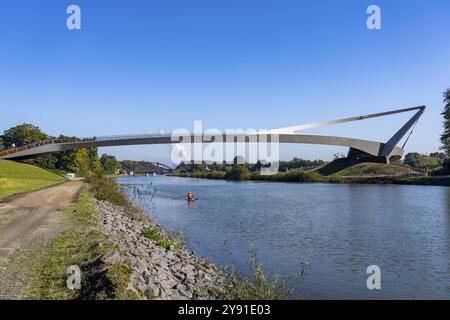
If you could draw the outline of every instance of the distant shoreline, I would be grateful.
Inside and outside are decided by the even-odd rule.
[[[227,179],[224,177],[210,177],[203,175],[185,173],[181,174],[172,174],[171,176],[186,178],[195,178],[213,180],[242,181],[280,182],[301,183],[318,183],[341,184],[385,184],[408,185],[435,186],[443,186],[450,187],[450,176],[393,176],[355,177],[322,176],[318,179],[314,180],[314,179],[306,181],[297,181],[289,179],[276,178],[271,179],[272,176],[259,176],[240,179]]]

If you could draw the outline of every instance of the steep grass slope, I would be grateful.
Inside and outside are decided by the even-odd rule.
[[[352,176],[356,177],[379,176],[393,176],[407,174],[410,172],[413,172],[413,170],[405,166],[391,164],[371,163],[361,163],[346,168],[335,173],[334,176]]]
[[[63,177],[43,169],[34,166],[7,160],[0,160],[0,198],[2,198],[17,193],[25,192],[42,188],[64,181]]]

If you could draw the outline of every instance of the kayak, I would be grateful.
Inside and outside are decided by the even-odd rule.
[[[188,201],[192,201],[197,200],[195,198],[189,199],[190,198],[186,198],[184,199]]]

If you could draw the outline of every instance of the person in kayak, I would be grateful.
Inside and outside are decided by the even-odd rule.
[[[192,192],[189,191],[187,195],[186,196],[187,200],[194,200],[194,194],[193,196]]]

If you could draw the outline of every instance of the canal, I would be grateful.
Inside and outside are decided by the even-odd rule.
[[[308,263],[310,268],[297,292],[309,299],[335,299],[450,298],[450,188],[427,186],[320,184],[250,182],[232,182],[228,181],[158,176],[154,177],[122,177],[117,179],[119,184],[131,184],[146,189],[154,189],[152,204],[149,214],[166,229],[181,233],[188,248],[220,265],[237,267],[243,274],[248,274],[251,252],[255,251],[259,262],[263,264],[269,273],[279,271],[282,276],[299,276],[301,263]],[[381,270],[381,290],[368,290],[366,284],[367,277],[366,270],[369,265],[378,265]],[[190,204],[183,197],[190,190],[199,199]]]

